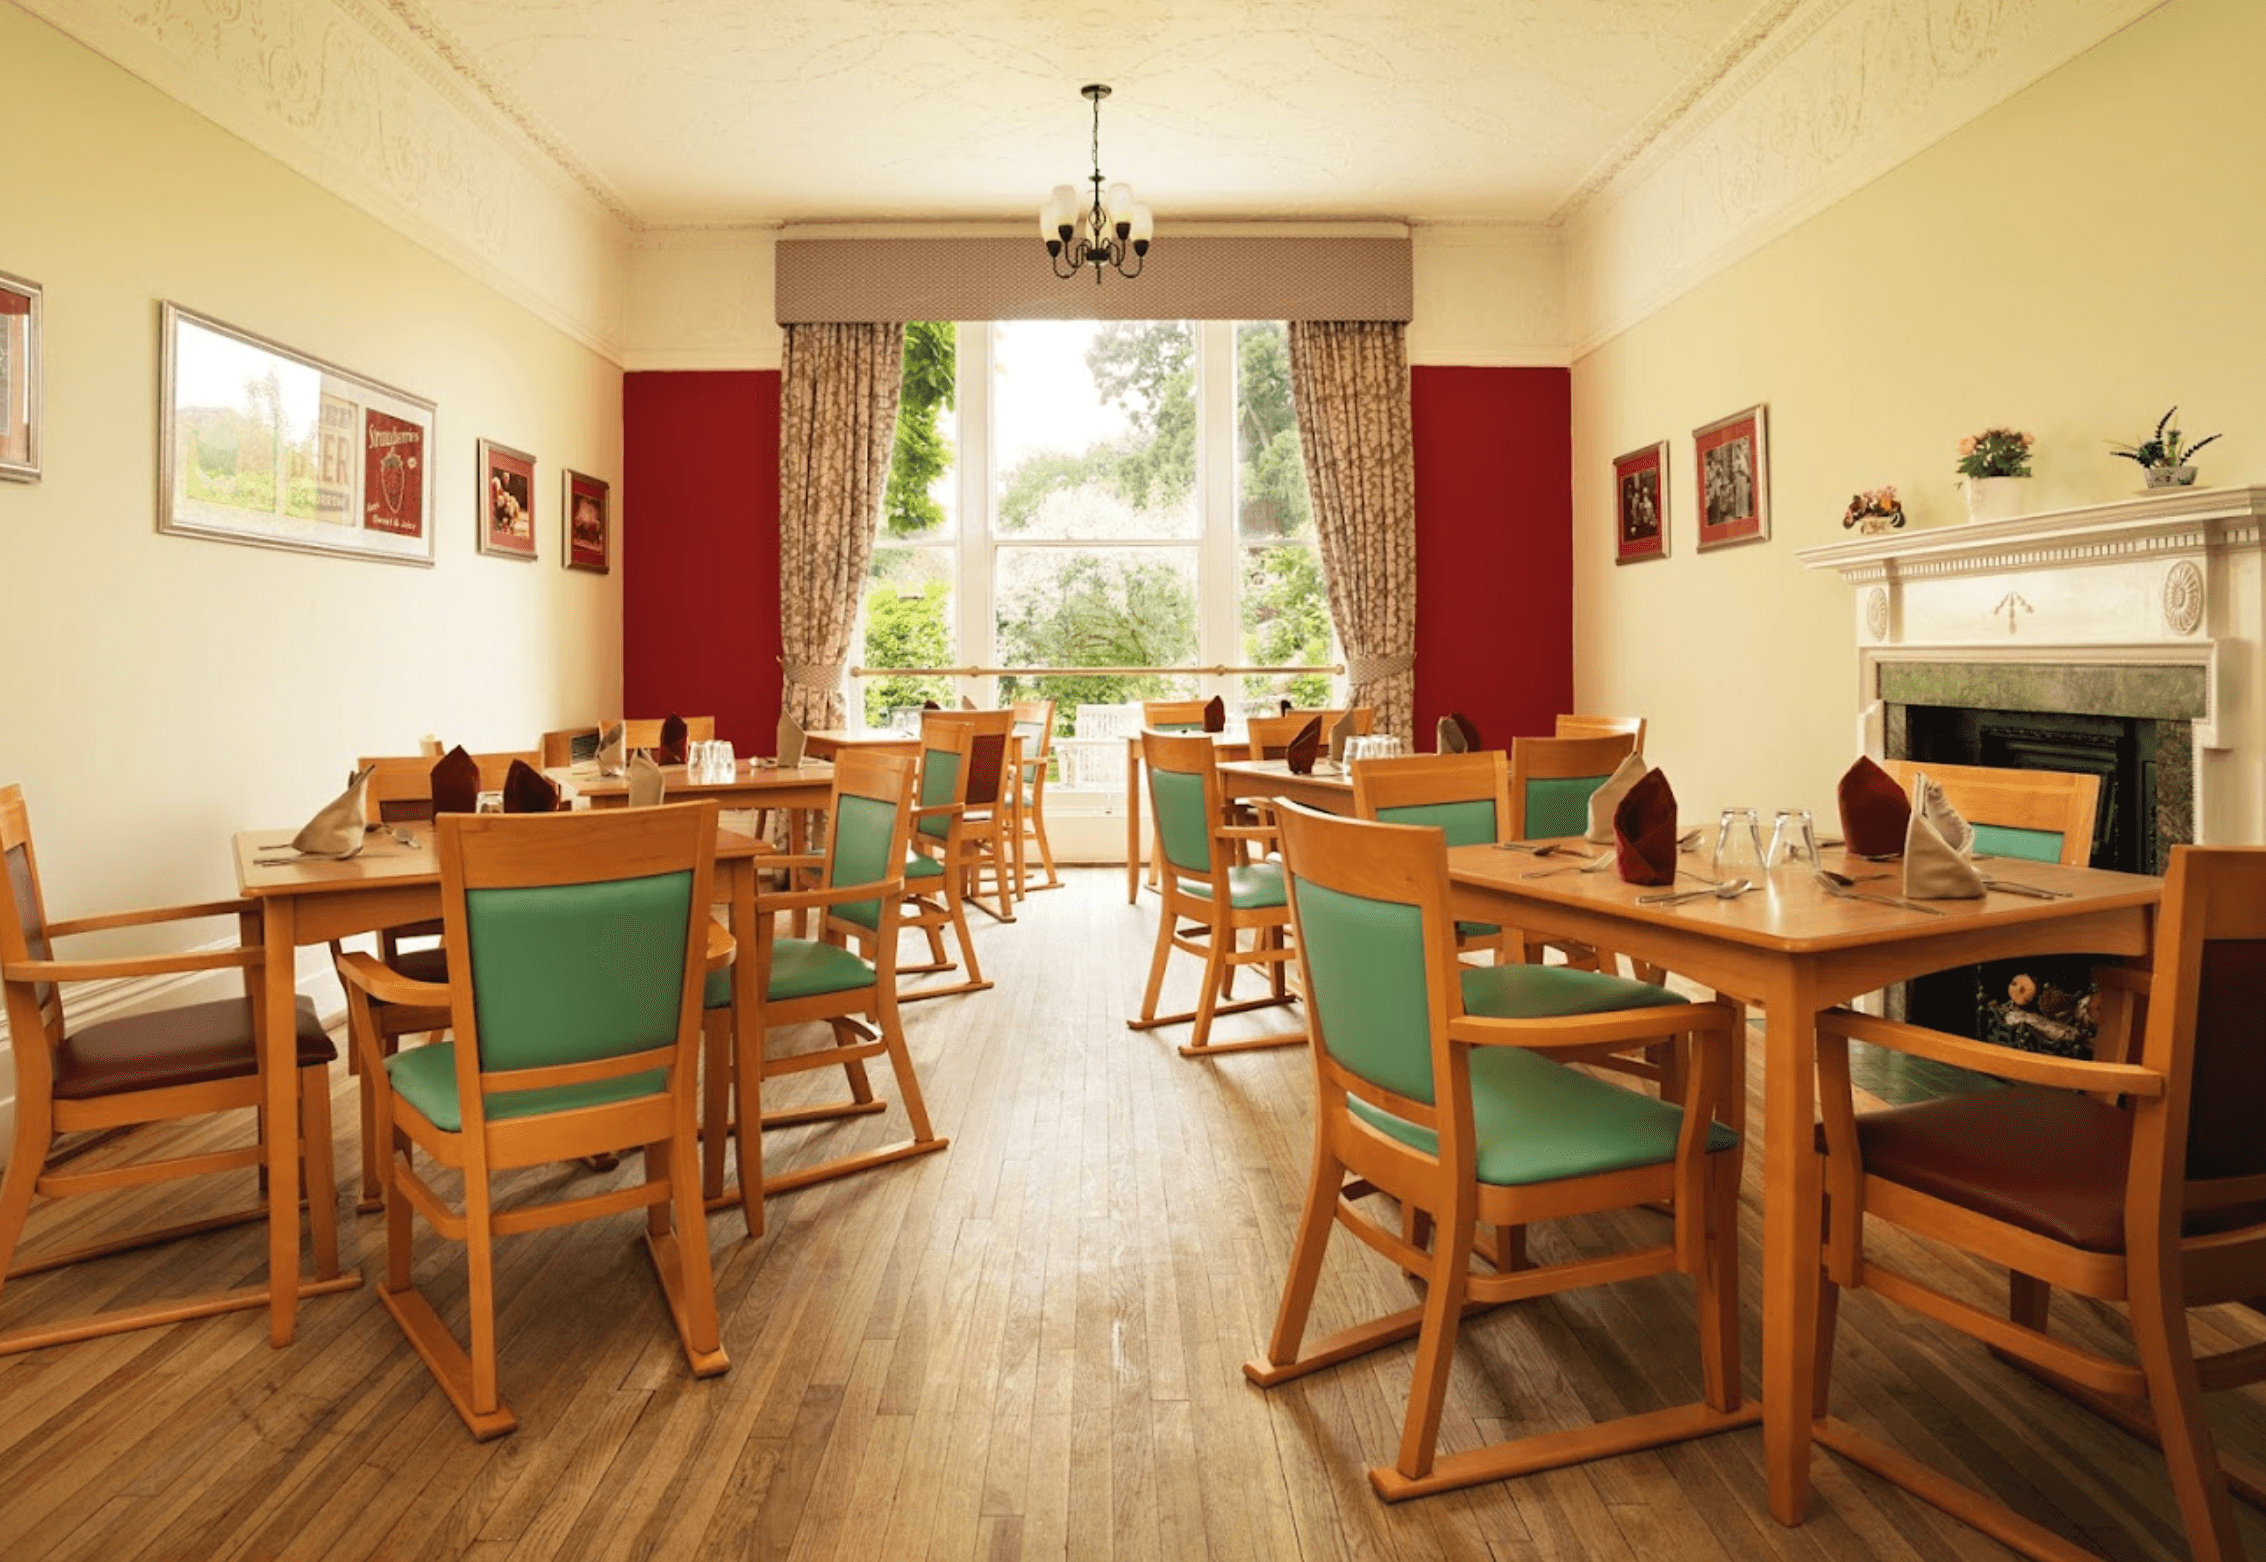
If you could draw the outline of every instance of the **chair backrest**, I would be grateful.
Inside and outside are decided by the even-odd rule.
[[[1149,785],[1152,813],[1166,871],[1181,877],[1203,879],[1214,884],[1216,894],[1225,894],[1225,871],[1228,855],[1213,836],[1223,819],[1223,797],[1217,772],[1217,748],[1209,733],[1177,734],[1151,729],[1142,732],[1142,752]]]
[[[1635,752],[1643,754],[1646,725],[1645,718],[1576,714],[1560,714],[1555,719],[1554,736],[1561,738],[1609,736],[1628,734],[1634,738]]]
[[[369,823],[399,823],[431,820],[434,816],[431,776],[436,760],[422,756],[362,756],[356,767],[374,767],[365,797],[365,818]],[[479,770],[480,790],[501,791],[513,761],[536,765],[540,755],[535,751],[512,751],[471,755]]]
[[[660,744],[664,718],[623,719],[625,730],[624,749],[631,750],[657,748]],[[687,742],[713,742],[715,735],[715,718],[711,716],[684,717]]]
[[[965,726],[971,734],[967,760],[967,778],[964,800],[970,809],[983,810],[997,804],[1001,796],[1008,738],[1013,734],[1015,720],[1012,710],[942,711],[924,712],[922,723],[924,742],[930,724],[955,723]]]
[[[1524,839],[1582,835],[1587,831],[1589,798],[1636,747],[1635,735],[1627,733],[1585,738],[1518,738],[1513,741],[1508,764],[1513,837]]]
[[[1009,708],[1013,718],[1013,733],[1022,740],[1022,761],[1027,770],[1034,765],[1043,766],[1051,750],[1056,701],[1050,699],[1014,702]]]
[[[0,786],[0,877],[4,877],[5,893],[0,895],[0,965],[50,960],[53,955],[25,802],[19,785]],[[43,1082],[52,1071],[51,1048],[63,1040],[61,990],[52,982],[11,979],[5,982],[5,1009],[16,1066],[15,1082],[20,1099],[45,1091],[27,1076],[34,1068]]]
[[[1246,726],[1250,737],[1249,757],[1252,761],[1282,758],[1290,742],[1309,721],[1320,719],[1322,739],[1326,745],[1333,726],[1350,712],[1343,709],[1296,709],[1279,715],[1251,717]],[[1374,715],[1372,707],[1355,707],[1350,710],[1353,734],[1365,736],[1371,732]]]
[[[1976,830],[1975,850],[1984,854],[2080,866],[2090,864],[2100,783],[2095,775],[2051,771],[1943,764],[1913,760],[1887,759],[1880,765],[1910,792],[1921,773],[1941,785],[1948,801]]]
[[[830,837],[822,881],[828,889],[902,879],[908,849],[915,763],[911,758],[852,747],[842,751],[835,759],[829,821]],[[895,923],[902,896],[893,895],[835,906],[829,915],[880,934],[877,949],[883,958],[894,959]]]
[[[545,732],[541,741],[542,766],[547,769],[583,763],[596,759],[600,744],[600,730],[595,726]]]
[[[1305,986],[1322,1103],[1341,1099],[1348,1090],[1410,1121],[1439,1131],[1443,1159],[1450,1159],[1456,1122],[1470,1117],[1456,1109],[1456,1096],[1469,1088],[1450,1065],[1447,1022],[1463,1013],[1449,896],[1445,838],[1438,830],[1342,819],[1290,803],[1277,804],[1288,895]],[[1448,1100],[1438,1101],[1441,1080],[1449,1081]]]
[[[1452,754],[1422,754],[1355,761],[1351,768],[1355,815],[1364,820],[1403,825],[1423,825],[1441,829],[1449,846],[1489,843],[1515,838],[1508,833],[1512,817],[1506,756],[1499,750]]]
[[[920,739],[919,773],[915,802],[919,809],[940,808],[967,804],[973,729],[965,722],[924,719]],[[918,836],[941,842],[951,836],[962,815],[942,814],[915,820],[914,829]]]
[[[1201,699],[1179,700],[1145,700],[1141,702],[1143,728],[1168,732],[1202,731],[1206,701]]]
[[[718,805],[706,800],[663,808],[535,815],[443,815],[435,831],[450,963],[459,1096],[466,1133],[478,1134],[491,1116],[582,1106],[582,1087],[654,1072],[652,1095],[687,1083],[698,1063]],[[516,1075],[540,1079],[543,1096],[517,1099],[508,1113],[491,1112],[489,1094],[521,1094]]]

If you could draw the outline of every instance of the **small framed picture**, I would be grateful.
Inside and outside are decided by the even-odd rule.
[[[533,511],[535,458],[531,455],[482,438],[478,443],[479,497],[479,550],[484,553],[534,560],[538,555]]]
[[[1766,434],[1766,406],[1759,404],[1694,431],[1700,551],[1745,542],[1769,539],[1768,469]]]
[[[1614,462],[1617,524],[1616,563],[1620,564],[1668,556],[1667,468],[1669,444],[1665,441],[1617,457]]]
[[[38,284],[0,272],[0,480],[36,482],[40,479],[42,308],[43,291]]]
[[[604,481],[567,469],[564,478],[563,508],[564,520],[564,567],[604,574],[608,572],[610,527],[609,486]]]

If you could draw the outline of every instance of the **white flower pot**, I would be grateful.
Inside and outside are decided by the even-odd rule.
[[[2024,479],[2015,477],[1966,478],[1965,491],[1970,521],[1984,521],[2011,518],[2022,513]]]
[[[2173,467],[2151,467],[2145,469],[2146,487],[2151,490],[2169,487],[2193,485],[2196,479],[2196,468],[2190,464]]]

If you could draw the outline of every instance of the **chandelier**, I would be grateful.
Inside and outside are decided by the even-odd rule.
[[[1152,238],[1153,218],[1149,208],[1136,202],[1130,185],[1121,182],[1109,186],[1105,198],[1104,177],[1099,168],[1099,104],[1112,91],[1108,85],[1088,84],[1081,92],[1093,105],[1092,197],[1090,207],[1082,210],[1080,197],[1071,184],[1057,185],[1040,212],[1041,229],[1054,275],[1065,280],[1077,276],[1083,268],[1091,266],[1098,287],[1107,267],[1130,279],[1139,275]]]

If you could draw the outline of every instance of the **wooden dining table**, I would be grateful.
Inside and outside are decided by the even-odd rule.
[[[267,1134],[271,1339],[276,1346],[289,1344],[295,1332],[299,1266],[299,1189],[296,1068],[292,1048],[295,983],[281,974],[295,970],[297,948],[437,918],[441,915],[440,879],[429,822],[403,827],[407,843],[385,831],[372,832],[362,853],[345,861],[293,857],[290,827],[238,833],[232,841],[239,892],[262,906],[265,971],[277,975],[264,983],[265,1022],[259,1029]],[[743,951],[756,948],[756,884],[769,844],[738,832],[718,831],[716,859],[719,903],[730,904],[730,930]],[[756,960],[742,957],[732,964],[735,1000],[744,1015],[757,1012]],[[760,1135],[741,1138],[742,1173],[761,1186]],[[751,1235],[763,1233],[761,1198],[755,1200]],[[759,1120],[759,1102],[751,1097],[746,1107],[749,1120]]]
[[[1224,797],[1229,799],[1254,798],[1282,798],[1331,814],[1350,815],[1353,811],[1352,778],[1347,764],[1318,758],[1310,774],[1293,773],[1284,759],[1221,761],[1216,765]]]
[[[801,765],[786,767],[751,760],[736,760],[729,778],[705,773],[696,781],[688,765],[661,766],[664,800],[714,798],[726,809],[781,809],[787,814],[789,851],[802,851],[808,815],[829,806],[834,772],[830,762],[806,759]],[[593,809],[623,808],[629,805],[627,776],[603,776],[590,766],[553,767],[544,772],[570,794],[588,798]]]
[[[830,760],[847,748],[914,758],[919,752],[919,734],[879,730],[853,731],[846,729],[821,729],[805,733],[805,758],[813,760]]]
[[[1815,1021],[1819,1012],[1896,982],[1989,960],[2054,953],[2136,958],[2149,954],[2161,879],[2030,861],[2008,865],[2005,876],[2066,895],[2049,901],[1994,891],[1981,899],[1921,902],[1937,913],[1831,896],[1807,871],[1781,869],[1739,899],[1698,898],[1670,907],[1637,904],[1650,888],[1625,884],[1611,868],[1588,874],[1520,850],[1475,844],[1448,851],[1455,915],[1618,951],[1762,1009],[1764,1014],[1763,1211],[1763,1421],[1770,1510],[1786,1526],[1801,1523],[1809,1497],[1811,1442],[1834,1443],[1830,1427],[1813,1424],[1819,1292],[1820,1175],[1812,1138],[1816,1112]],[[1857,876],[1883,872],[1880,866],[1828,849],[1823,864]],[[1888,877],[1856,886],[1862,892],[1898,893],[1901,873],[1891,864]]]

